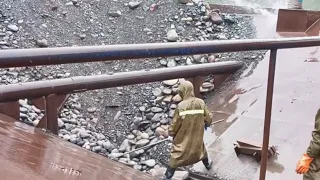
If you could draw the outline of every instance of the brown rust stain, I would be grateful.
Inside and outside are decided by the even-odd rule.
[[[68,142],[64,141],[57,137],[48,135],[34,128],[19,122],[5,115],[0,114],[0,162],[2,165],[0,169],[1,179],[10,180],[15,180],[19,179],[28,180],[96,180],[152,180],[153,178],[143,173],[126,166],[113,161],[77,146]]]

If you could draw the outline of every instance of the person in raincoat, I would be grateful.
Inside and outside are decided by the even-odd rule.
[[[188,81],[182,81],[178,89],[178,92],[182,99],[182,102],[179,103],[175,111],[172,124],[169,129],[169,134],[172,139],[172,147],[170,155],[169,166],[166,170],[164,180],[171,180],[175,172],[176,168],[191,165],[196,163],[202,161],[208,171],[212,165],[212,161],[208,157],[206,149],[203,141],[204,131],[204,127],[209,127],[212,122],[212,116],[203,100],[195,97],[194,92],[193,84]]]
[[[305,153],[299,161],[296,168],[296,172],[299,174],[304,174],[303,176],[303,180],[320,180],[320,109],[319,109],[315,117],[315,127],[312,133],[312,139],[306,153]]]

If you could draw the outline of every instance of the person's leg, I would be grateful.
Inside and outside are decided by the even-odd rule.
[[[303,180],[316,180],[320,179],[320,158],[315,158],[317,159],[314,159],[310,165],[310,167],[309,171],[305,174],[303,176]]]
[[[164,176],[164,180],[171,180],[174,175],[176,169],[174,168],[168,167],[166,171]]]
[[[202,160],[202,161],[207,170],[210,170],[212,166],[213,163],[212,160],[211,160],[207,157]]]

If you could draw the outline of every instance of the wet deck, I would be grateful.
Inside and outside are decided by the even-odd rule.
[[[0,114],[0,146],[1,152],[0,159],[1,169],[0,167],[1,180],[16,180],[20,179],[27,180],[151,180],[153,178],[136,170],[93,153],[70,143],[64,141],[57,137],[50,136],[32,127],[16,121],[6,116]]]
[[[267,176],[267,180],[301,180],[302,176],[296,174],[295,171],[296,164],[309,145],[314,124],[314,116],[320,106],[320,73],[319,75],[320,64],[319,60],[320,54],[320,50],[318,46],[311,48],[305,48],[282,50],[278,51],[272,114],[272,119],[270,139],[270,144],[278,146],[279,158],[270,159],[268,163]],[[247,75],[251,69],[249,68],[233,86],[226,89],[220,94],[217,94],[209,100],[209,105],[215,116],[215,120],[225,119],[225,122],[213,126],[210,140],[210,133],[207,133],[205,139],[210,157],[214,160],[214,165],[210,172],[218,174],[228,179],[241,180],[255,180],[259,179],[259,171],[260,165],[253,158],[241,155],[237,157],[234,151],[233,143],[237,140],[243,140],[257,142],[262,144],[263,127],[265,107],[268,64],[269,58],[268,52],[265,59],[254,69],[252,75]],[[198,163],[193,169],[200,171],[205,171],[202,164]]]

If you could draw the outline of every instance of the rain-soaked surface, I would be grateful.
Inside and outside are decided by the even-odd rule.
[[[52,137],[32,127],[16,121],[4,115],[0,114],[0,162],[1,166],[0,171],[0,180],[17,180],[21,179],[26,180],[151,180],[153,178],[134,169],[115,162],[104,157],[85,150],[75,145],[64,141],[57,137]]]
[[[314,117],[320,105],[320,75],[319,71],[320,67],[319,59],[320,55],[320,47],[313,47],[309,48],[305,48],[278,50],[273,102],[271,131],[270,136],[270,144],[278,147],[279,156],[268,160],[267,180],[301,180],[303,176],[295,174],[295,168],[298,161],[309,145],[314,124]],[[259,179],[259,169],[260,165],[252,157],[240,155],[238,158],[235,153],[233,144],[238,140],[242,140],[262,144],[264,115],[265,110],[267,77],[269,55],[269,51],[262,62],[261,61],[255,69],[248,68],[234,85],[224,89],[209,100],[209,105],[214,114],[214,121],[223,119],[226,121],[212,126],[211,132],[206,132],[205,139],[208,149],[209,155],[214,161],[213,167],[210,171],[228,179],[241,180],[255,180]],[[263,20],[263,16],[257,16],[258,20],[256,23],[258,32],[262,38],[276,38],[280,36],[275,34],[275,27],[276,19],[272,21]],[[198,171],[205,171],[202,163],[195,164],[194,169]]]

